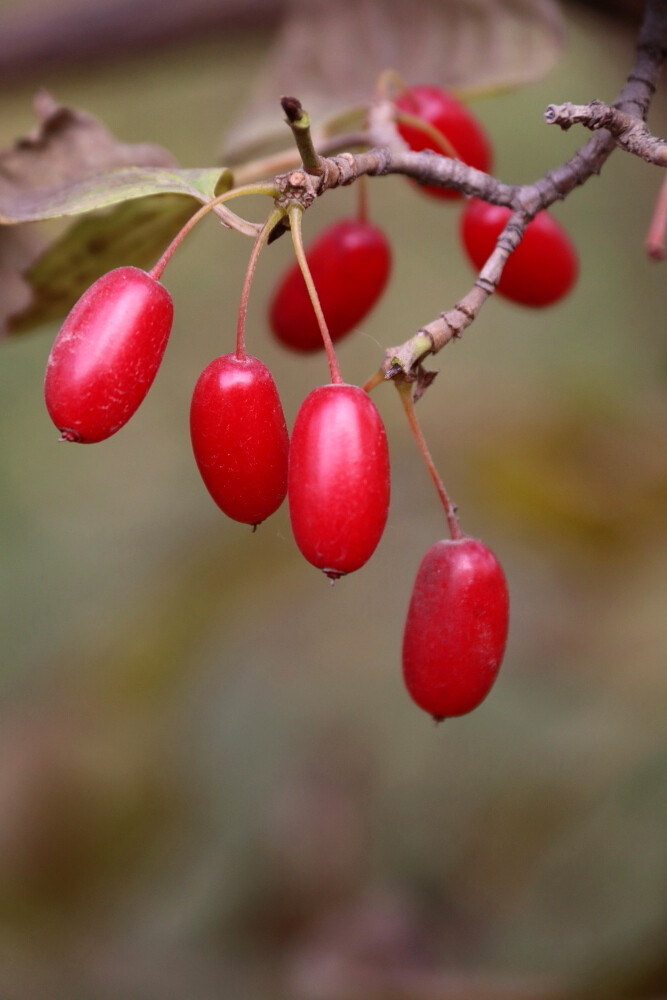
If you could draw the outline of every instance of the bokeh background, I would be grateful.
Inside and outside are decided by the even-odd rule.
[[[492,300],[466,336],[434,359],[440,375],[419,406],[424,430],[468,532],[490,544],[505,566],[512,597],[511,639],[496,688],[476,713],[437,727],[407,699],[400,675],[401,631],[414,575],[423,551],[446,532],[443,517],[390,385],[373,394],[387,424],[393,465],[391,514],[385,536],[369,565],[333,587],[297,554],[284,508],[254,534],[218,513],[198,478],[189,448],[188,411],[193,382],[212,357],[231,349],[248,241],[207,221],[184,245],[164,275],[176,305],[175,327],[160,375],[139,413],[117,436],[96,447],[63,447],[44,410],[41,379],[56,325],[3,342],[0,369],[0,996],[5,1000],[207,1000],[220,997],[309,1000],[658,996],[667,992],[664,950],[667,911],[665,698],[667,694],[667,355],[664,267],[646,260],[642,244],[660,181],[659,170],[617,153],[596,178],[554,210],[580,249],[582,277],[568,301],[539,313]],[[119,39],[103,57],[86,58],[85,40],[7,70],[0,123],[2,149],[33,127],[32,94],[44,85],[63,103],[88,110],[125,142],[158,142],[189,167],[215,164],[223,133],[261,73],[272,44],[275,11],[262,9],[253,21],[189,32],[127,52]],[[380,305],[338,352],[345,378],[362,383],[377,367],[384,351],[456,301],[472,280],[456,239],[459,208],[424,198],[399,177],[370,183],[371,214],[392,239],[395,277]],[[573,5],[563,8],[569,41],[560,63],[538,84],[474,104],[496,147],[498,176],[510,182],[530,181],[571,153],[586,136],[545,127],[540,116],[549,102],[613,99],[631,62],[635,21]],[[282,239],[261,259],[249,309],[248,345],[275,373],[290,424],[303,396],[328,376],[323,358],[296,358],[273,344],[267,329],[265,303],[291,252]],[[356,209],[354,189],[327,194],[307,215],[307,234]],[[661,93],[650,116],[654,133],[667,134],[667,103]],[[7,27],[27,5],[3,0],[0,19]]]

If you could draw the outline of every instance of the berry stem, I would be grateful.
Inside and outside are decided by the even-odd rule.
[[[396,108],[396,121],[401,124],[407,125],[425,134],[435,145],[436,150],[442,152],[447,156],[454,159],[460,160],[461,158],[455,147],[445,135],[441,131],[422,119]]]
[[[367,175],[362,175],[359,179],[357,186],[358,199],[357,214],[357,220],[362,223],[367,223],[369,214],[368,211],[369,200],[368,191],[368,179]]]
[[[332,341],[306,257],[303,243],[301,222],[303,209],[299,204],[293,203],[288,210],[293,244],[295,252],[321,332],[330,372],[331,382],[335,384],[342,384],[343,380],[341,375]]]
[[[245,330],[249,293],[259,255],[274,227],[285,214],[283,209],[275,208],[270,214],[254,242],[244,280],[242,289],[237,322],[236,349],[236,358],[242,361],[245,357]]]
[[[404,79],[398,71],[391,69],[386,69],[379,74],[375,88],[375,92],[378,97],[387,100],[393,100],[407,89],[407,86]]]
[[[646,251],[653,260],[661,261],[667,256],[665,244],[665,238],[667,230],[667,176],[662,182],[645,242]]]
[[[380,368],[371,376],[367,380],[362,387],[364,392],[369,393],[381,383],[386,380],[386,377],[384,369]]]
[[[167,264],[186,236],[204,216],[225,202],[244,195],[257,194],[264,194],[273,198],[277,197],[278,191],[273,185],[263,184],[253,184],[233,189],[205,203],[192,215],[166,249],[162,255],[149,273],[154,280],[159,281]],[[235,214],[230,212],[231,217],[236,218]]]
[[[412,382],[402,378],[397,378],[393,380],[398,390],[409,425],[440,499],[445,513],[451,538],[457,540],[463,537],[456,512],[456,507],[452,502],[439,475],[416,416],[412,391]]]

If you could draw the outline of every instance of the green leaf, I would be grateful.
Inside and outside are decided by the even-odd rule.
[[[11,333],[24,332],[43,324],[63,318],[86,289],[105,272],[122,265],[149,268],[195,210],[192,201],[176,195],[156,195],[139,200],[122,202],[103,216],[95,215],[77,221],[57,240],[49,246],[23,276],[31,292],[31,300],[28,305],[7,318],[7,330]]]
[[[9,227],[0,229],[0,325],[15,333],[64,316],[84,290],[105,271],[120,265],[150,266],[196,208],[193,203],[205,202],[232,187],[232,175],[226,168],[180,169],[169,152],[151,144],[128,145],[118,140],[101,122],[84,112],[60,106],[49,94],[42,92],[35,98],[36,128],[0,154],[0,222]],[[76,222],[53,240],[52,231],[39,226],[22,224],[96,211],[95,216]]]
[[[55,187],[31,189],[17,194],[5,204],[0,199],[0,223],[13,224],[38,221],[84,213],[105,208],[121,202],[159,194],[180,194],[206,201],[228,190],[233,182],[231,172],[225,168],[191,169],[168,169],[160,167],[134,167],[114,170],[86,177],[78,181]]]

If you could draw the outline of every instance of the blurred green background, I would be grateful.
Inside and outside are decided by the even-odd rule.
[[[596,178],[554,210],[581,252],[581,281],[566,302],[540,313],[492,300],[468,333],[433,361],[441,374],[419,406],[423,427],[467,532],[490,544],[506,568],[512,599],[510,642],[496,688],[476,713],[436,728],[407,698],[400,675],[401,631],[414,575],[423,551],[445,533],[445,522],[390,385],[373,393],[388,428],[393,466],[391,513],[385,536],[369,565],[333,587],[295,551],[285,508],[253,533],[219,514],[199,480],[189,448],[188,413],[193,382],[210,359],[230,349],[249,242],[208,222],[191,235],[164,275],[177,309],[173,334],[159,377],[140,411],[121,433],[97,447],[62,447],[43,407],[42,372],[57,327],[5,341],[0,368],[1,671],[0,676],[0,996],[5,1000],[205,1000],[222,996],[316,1000],[565,996],[657,996],[667,991],[663,954],[667,913],[665,698],[667,694],[667,356],[664,267],[647,261],[642,244],[660,181],[659,170],[617,153]],[[135,54],[48,68],[4,87],[0,127],[2,149],[32,128],[31,94],[46,85],[60,102],[92,112],[125,142],[158,142],[188,167],[214,164],[224,129],[268,58],[271,32],[218,33]],[[371,214],[387,231],[395,251],[394,278],[379,307],[338,352],[345,379],[361,383],[376,369],[384,351],[456,301],[472,280],[456,239],[459,208],[430,201],[397,177],[370,182]],[[474,105],[497,150],[497,175],[509,182],[530,181],[572,153],[585,135],[545,127],[540,116],[547,103],[613,98],[632,59],[633,26],[567,6],[568,46],[560,65],[539,84]],[[290,424],[303,396],[328,376],[323,358],[295,358],[271,343],[265,303],[291,251],[281,239],[261,259],[249,309],[248,342],[274,372]],[[308,235],[356,208],[353,189],[323,197],[304,220]],[[667,101],[662,93],[650,114],[654,133],[667,134]]]

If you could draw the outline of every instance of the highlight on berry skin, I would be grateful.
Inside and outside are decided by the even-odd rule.
[[[528,224],[521,241],[506,262],[496,289],[498,294],[516,303],[537,308],[549,306],[561,300],[570,292],[577,280],[579,267],[577,253],[567,231],[546,211],[541,211]],[[498,238],[512,213],[510,208],[490,204],[480,199],[473,198],[468,202],[461,216],[460,229],[461,241],[471,263],[476,270],[481,269],[495,247]]]
[[[389,453],[383,422],[373,402],[361,388],[343,383],[319,386],[309,394],[300,407],[292,433],[289,464],[288,495],[292,528],[296,543],[305,558],[332,579],[357,570],[369,559],[380,541],[388,515],[390,491]]]
[[[342,219],[325,229],[305,252],[332,341],[337,341],[352,331],[374,308],[386,287],[391,271],[392,255],[387,237],[379,227],[362,218]],[[274,336],[281,344],[298,352],[319,351],[323,346],[320,328],[299,266],[296,261],[278,282],[269,306],[269,323]]]
[[[289,441],[283,410],[274,380],[267,367],[254,356],[230,353],[213,360],[200,375],[193,393],[190,414],[190,427],[193,452],[202,479],[212,498],[227,516],[242,523],[257,525],[274,513],[286,496]]]
[[[433,85],[416,85],[406,89],[395,98],[394,103],[399,113],[397,130],[412,151],[419,152],[427,149],[459,159],[467,165],[489,173],[493,163],[493,152],[484,128],[471,111],[451,94]],[[456,190],[436,185],[417,185],[422,192],[442,200],[460,200],[463,196]],[[400,120],[401,111],[406,117],[405,121]],[[427,126],[420,128],[420,122]]]
[[[81,443],[97,443],[113,435],[132,417],[150,389],[163,356],[172,326],[173,304],[168,291],[148,273],[135,267],[126,266],[115,269],[99,278],[74,305],[55,340],[47,361],[44,390],[47,409],[63,440]]]
[[[427,550],[417,572],[405,625],[402,652],[403,675],[406,687],[414,702],[436,720],[467,714],[481,704],[494,683],[504,655],[509,625],[509,598],[505,575],[497,558],[482,542],[468,537],[438,541]]]

